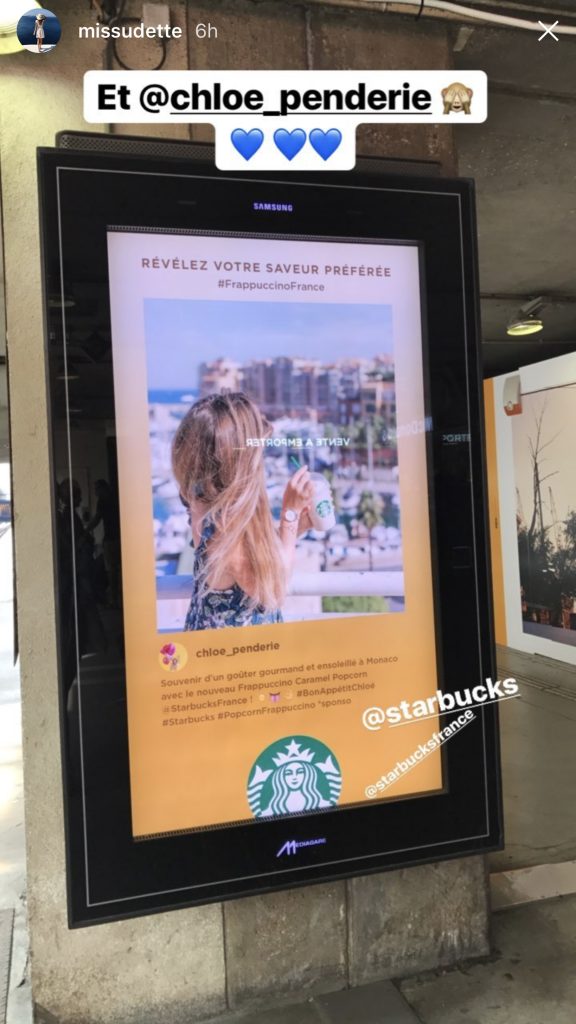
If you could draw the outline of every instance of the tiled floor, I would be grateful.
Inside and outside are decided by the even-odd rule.
[[[400,994],[389,982],[330,995],[311,1002],[281,1009],[234,1015],[226,1019],[226,1024],[563,1024],[574,1024],[576,1000],[576,896],[547,903],[539,903],[497,914],[494,918],[494,956],[487,961],[468,964],[446,971],[429,972],[418,978],[408,979],[399,983]]]
[[[226,1019],[226,1024],[418,1024],[418,1018],[396,987],[390,981],[323,996],[308,1002],[272,1011],[268,1010],[250,1014],[237,1014]],[[220,1020],[208,1024],[225,1024]]]
[[[494,945],[497,952],[491,962],[470,965],[444,973],[402,983],[401,990],[415,1010],[423,1024],[574,1024],[576,1017],[576,896],[550,902],[533,904],[494,915]]]

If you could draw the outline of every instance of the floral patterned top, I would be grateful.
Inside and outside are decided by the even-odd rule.
[[[200,582],[205,567],[207,542],[215,532],[215,523],[208,517],[204,520],[201,539],[195,551],[194,564],[194,580],[192,596],[184,627],[186,631],[278,623],[283,621],[280,611],[266,611],[262,606],[251,610],[249,597],[238,584],[223,590],[207,590],[202,595]]]

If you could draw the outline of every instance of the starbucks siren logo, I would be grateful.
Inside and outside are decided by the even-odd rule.
[[[340,768],[332,752],[321,741],[305,736],[296,736],[292,738],[286,737],[273,743],[259,756],[250,773],[247,792],[248,801],[253,814],[257,818],[290,814],[330,807],[338,803],[342,782]]]
[[[316,505],[318,515],[323,518],[329,516],[331,511],[331,507],[330,502],[326,500],[323,500]]]

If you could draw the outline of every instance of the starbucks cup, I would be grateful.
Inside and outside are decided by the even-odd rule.
[[[319,531],[327,531],[335,527],[336,521],[332,496],[331,489],[325,477],[318,473],[310,473],[310,479],[314,488],[314,494],[311,502],[309,511],[311,520],[314,528]]]

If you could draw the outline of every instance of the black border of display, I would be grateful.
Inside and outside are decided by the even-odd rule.
[[[349,174],[237,176],[216,171],[213,165],[168,158],[135,157],[39,150],[39,174],[52,468],[69,463],[74,422],[57,422],[56,367],[61,358],[65,310],[47,298],[66,293],[69,277],[94,278],[107,288],[106,230],[109,225],[178,231],[188,229],[275,235],[284,228],[289,235],[369,239],[387,238],[418,243],[424,255],[424,302],[430,358],[428,386],[433,429],[428,439],[436,538],[435,583],[439,596],[435,610],[442,661],[442,688],[447,692],[480,683],[495,673],[485,486],[474,190],[472,181]],[[444,749],[446,790],[441,794],[370,803],[359,807],[133,842],[131,826],[124,665],[108,666],[102,675],[88,665],[79,685],[65,669],[70,644],[62,614],[62,592],[71,586],[59,557],[56,487],[53,498],[60,701],[65,802],[69,922],[74,927],[498,849],[503,843],[497,707],[492,705],[477,712],[477,718]],[[322,835],[328,842],[301,850],[294,862],[278,861],[277,852],[289,838],[302,842]],[[253,210],[253,202],[293,204],[288,223],[273,211]],[[446,437],[470,433],[470,443],[450,443]],[[470,566],[461,557],[466,548],[475,553]],[[79,690],[86,712],[80,725]]]

